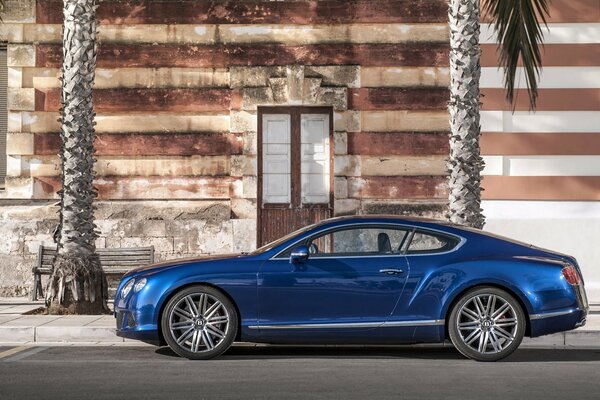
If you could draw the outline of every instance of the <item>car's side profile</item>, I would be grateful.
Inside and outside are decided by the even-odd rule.
[[[483,361],[497,360],[512,354],[524,336],[533,337],[573,329],[584,324],[588,308],[581,272],[574,258],[470,229],[432,220],[402,218],[391,216],[362,216],[330,219],[302,229],[249,254],[170,261],[131,271],[121,280],[115,301],[118,335],[159,344],[167,344],[179,355],[193,359],[207,359],[222,354],[235,341],[306,344],[390,344],[435,343],[450,339],[458,350],[467,357]]]

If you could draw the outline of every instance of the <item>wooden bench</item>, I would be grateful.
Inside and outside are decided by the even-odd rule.
[[[154,246],[149,247],[131,248],[103,248],[97,250],[102,268],[107,275],[122,275],[135,268],[145,266],[154,263]],[[41,275],[50,275],[52,271],[52,263],[56,254],[56,247],[52,246],[46,246],[40,245],[38,252],[38,257],[35,265],[32,270],[34,275],[34,279],[32,293],[32,300],[37,300],[39,295],[42,299],[44,295],[42,290]]]

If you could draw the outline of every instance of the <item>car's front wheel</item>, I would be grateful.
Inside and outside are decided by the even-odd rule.
[[[448,331],[452,342],[459,352],[468,357],[478,361],[495,361],[506,357],[516,350],[522,341],[525,332],[526,324],[525,315],[518,301],[511,295],[505,291],[494,287],[482,287],[466,292],[457,302],[450,313]]]
[[[236,310],[230,299],[217,289],[207,286],[198,285],[186,288],[173,296],[166,305],[161,317],[161,329],[166,342],[173,351],[179,355],[191,359],[209,359],[220,355],[228,349],[235,339],[238,327],[238,319]]]

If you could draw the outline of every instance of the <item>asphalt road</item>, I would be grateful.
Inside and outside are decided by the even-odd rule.
[[[0,347],[0,399],[113,399],[117,398],[172,399],[371,399],[526,399],[600,399],[600,350],[520,350],[504,361],[493,363],[479,363],[464,359],[453,348],[391,347],[385,348],[235,347],[219,359],[193,362],[179,358],[166,348],[139,347],[34,347],[6,354],[10,347]]]

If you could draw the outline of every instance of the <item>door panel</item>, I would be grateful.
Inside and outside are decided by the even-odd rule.
[[[361,224],[327,230],[301,242],[310,249],[309,259],[291,264],[286,256],[289,251],[284,252],[282,258],[266,261],[259,272],[258,281],[258,304],[259,326],[276,325],[275,329],[286,329],[285,326],[299,326],[309,330],[335,329],[353,331],[357,329],[373,329],[382,324],[390,317],[402,293],[406,279],[409,274],[406,258],[400,250],[408,234],[408,230],[385,226]],[[332,325],[324,328],[318,324]]]
[[[259,326],[273,325],[318,324],[360,324],[354,327],[341,327],[340,330],[372,329],[389,318],[401,294],[408,271],[408,266],[403,256],[376,256],[378,257],[312,258],[301,264],[290,264],[289,260],[271,260],[264,263],[258,276],[259,294],[258,298]],[[383,269],[395,269],[404,270],[401,275],[389,275],[379,271]],[[364,326],[365,323],[375,324],[372,326]]]

